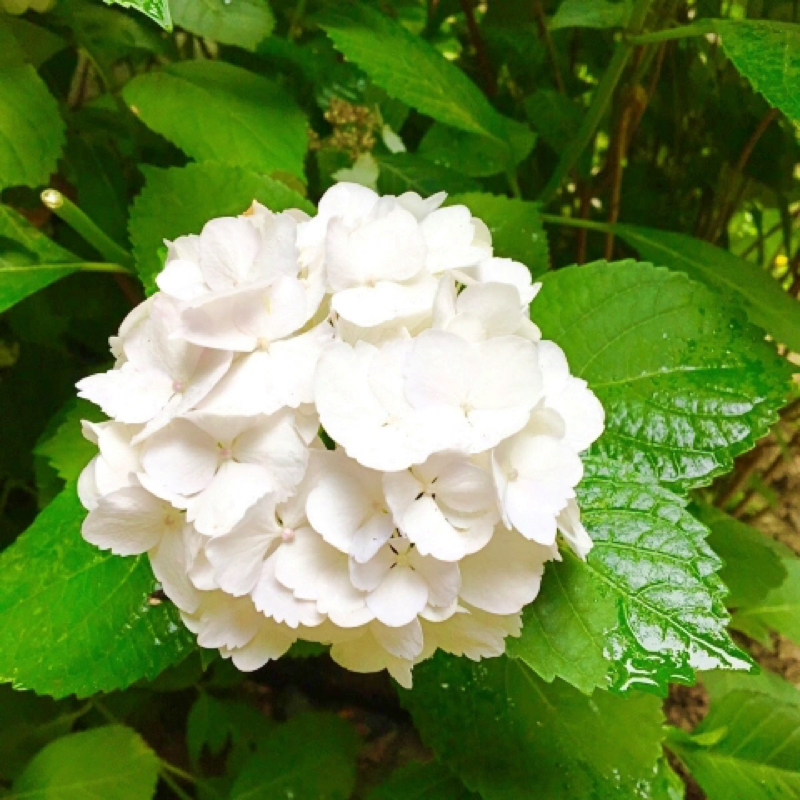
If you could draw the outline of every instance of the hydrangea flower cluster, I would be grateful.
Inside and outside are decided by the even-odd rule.
[[[603,409],[584,381],[570,375],[564,353],[530,321],[529,306],[539,289],[522,263],[493,256],[490,232],[465,206],[442,207],[444,193],[425,199],[414,193],[382,197],[365,187],[343,183],[327,191],[314,218],[296,210],[274,213],[256,203],[242,216],[211,220],[200,233],[171,241],[158,292],[131,312],[110,342],[116,366],[79,382],[80,395],[98,404],[111,420],[83,427],[100,451],[81,476],[78,493],[89,512],[82,530],[86,541],[120,555],[148,553],[155,575],[202,647],[217,649],[245,671],[283,655],[297,639],[330,644],[333,660],[360,673],[387,669],[401,685],[410,686],[412,666],[440,649],[476,659],[502,654],[506,636],[520,633],[520,612],[538,593],[545,561],[558,558],[557,531],[580,557],[591,548],[574,495],[583,470],[579,453],[602,433]]]

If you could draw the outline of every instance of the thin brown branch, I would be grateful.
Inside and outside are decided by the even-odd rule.
[[[557,88],[560,93],[565,93],[565,86],[558,62],[557,56],[550,32],[547,26],[546,19],[542,4],[539,0],[534,0],[533,5],[533,12],[535,17],[539,38],[544,44],[553,73],[554,82]]]
[[[579,218],[584,220],[588,219],[590,207],[591,195],[591,188],[588,183],[580,182],[577,186],[580,202]],[[576,263],[579,265],[585,263],[587,258],[587,250],[588,228],[579,228],[577,231],[577,242]]]
[[[475,51],[485,93],[491,98],[496,92],[496,83],[480,30],[475,18],[472,0],[460,0],[460,4],[464,14],[471,43]]]

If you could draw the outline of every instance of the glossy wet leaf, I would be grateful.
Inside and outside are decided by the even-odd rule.
[[[331,713],[300,714],[276,727],[242,769],[231,790],[230,800],[272,800],[280,797],[295,800],[348,800],[355,786],[357,751],[359,741],[353,726]]]
[[[149,605],[148,598],[156,584],[146,557],[122,558],[102,551],[82,541],[80,527],[85,515],[72,485],[67,487],[37,518],[33,525],[0,556],[3,581],[0,587],[0,681],[12,681],[15,686],[58,697],[74,694],[81,696],[123,688],[142,678],[153,679],[165,668],[183,659],[194,645],[172,604]]]
[[[159,760],[157,756],[134,730],[120,725],[111,725],[68,735],[53,742],[37,754],[14,784],[13,797],[25,800],[152,800],[158,779]]]
[[[182,235],[200,232],[207,221],[215,217],[239,215],[248,209],[255,198],[275,212],[295,206],[313,214],[313,207],[303,198],[284,184],[242,168],[212,163],[203,163],[170,169],[144,168],[146,180],[145,187],[134,203],[131,212],[129,227],[138,272],[147,289],[153,289],[155,277],[162,267],[162,258],[159,254],[164,239],[172,240]],[[191,203],[186,202],[187,197],[193,198]]]
[[[772,106],[776,106],[796,123],[800,123],[800,93],[796,90],[800,79],[800,24],[747,19],[749,20],[715,20],[714,25],[721,38],[724,51],[744,77],[750,82],[754,89],[762,94]]]
[[[109,5],[116,5],[137,10],[158,24],[158,25],[166,30],[171,30],[172,24],[170,9],[170,0],[104,0]]]
[[[218,61],[187,61],[140,75],[126,85],[123,92],[125,100],[148,126],[174,143],[197,161],[211,161],[245,167],[261,173],[285,172],[302,178],[304,157],[307,147],[307,119],[293,98],[276,82],[233,65]]]
[[[522,126],[497,112],[478,88],[468,77],[424,40],[413,35],[400,24],[370,6],[338,4],[334,9],[327,10],[319,23],[346,58],[360,67],[376,84],[401,101],[440,122],[466,132],[481,135],[507,144],[511,159],[511,141]]]
[[[565,552],[563,563],[547,565],[541,595],[523,611],[523,636],[508,641],[508,653],[526,663],[546,680],[561,677],[585,692],[608,684],[621,691],[636,688],[665,693],[668,681],[694,683],[694,670],[717,668],[747,670],[752,662],[731,640],[726,631],[725,588],[716,573],[722,564],[705,541],[708,530],[685,509],[686,500],[667,490],[645,482],[629,467],[590,460],[579,491],[582,519],[595,544],[585,563]]]
[[[413,762],[395,770],[387,780],[367,795],[367,800],[479,800],[479,795],[469,791],[447,767],[436,761],[424,763]]]
[[[755,692],[733,691],[712,705],[710,713],[693,733],[693,739],[708,734],[712,742],[708,747],[685,736],[672,736],[668,746],[688,768],[710,800],[729,800],[740,797],[749,800],[775,800],[800,796],[800,706],[776,703],[772,696]]]
[[[728,251],[693,237],[677,233],[627,225],[618,225],[613,228],[618,235],[639,251],[642,257],[655,264],[684,272],[694,279],[702,282],[744,308],[751,322],[761,327],[775,339],[796,351],[800,350],[800,303],[789,295],[766,271],[756,264],[741,258]]]
[[[488,800],[528,797],[532,789],[542,798],[588,797],[601,799],[638,796],[655,780],[660,753],[661,723],[659,700],[637,692],[623,698],[600,690],[589,698],[562,681],[544,682],[519,660],[498,657],[477,662],[440,653],[414,668],[414,688],[401,694],[402,703],[410,710],[425,743],[461,778],[465,785]],[[616,747],[613,742],[625,741],[625,747]]]
[[[768,593],[782,584],[787,577],[787,571],[783,563],[779,550],[767,535],[711,506],[701,506],[699,510],[699,518],[710,527],[711,533],[707,540],[712,549],[724,562],[719,574],[728,591],[726,606],[737,609],[751,608],[761,603]]]
[[[266,0],[169,0],[173,20],[176,25],[202,37],[224,44],[235,45],[252,50],[271,33],[275,22],[271,9]]]
[[[537,277],[549,269],[549,254],[547,238],[541,223],[538,206],[533,203],[517,199],[483,193],[469,193],[450,197],[447,204],[462,203],[469,207],[473,214],[486,223],[492,235],[494,254],[499,257],[517,260],[526,265],[533,276]]]
[[[644,263],[623,261],[566,268],[543,276],[544,286],[532,305],[532,318],[540,327],[545,338],[555,340],[566,352],[572,373],[586,380],[606,408],[606,430],[591,452],[633,465],[642,476],[681,489],[708,484],[715,476],[731,469],[734,457],[747,450],[768,430],[785,401],[791,369],[757,331],[712,291],[680,274]]]
[[[59,113],[57,102],[31,64],[0,68],[0,190],[13,186],[39,186],[48,182],[50,175],[54,172],[65,141],[65,125]]]

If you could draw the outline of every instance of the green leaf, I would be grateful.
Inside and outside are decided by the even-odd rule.
[[[768,593],[760,602],[739,611],[734,617],[734,627],[763,642],[769,641],[768,631],[773,630],[800,644],[800,559],[792,557],[783,559],[783,564],[788,576],[782,584]]]
[[[655,777],[660,754],[661,714],[658,699],[636,692],[624,698],[600,691],[588,698],[561,680],[546,684],[521,661],[502,657],[476,662],[440,653],[415,668],[415,689],[401,694],[402,703],[409,709],[425,743],[474,791],[487,800],[511,800],[532,795],[543,798],[596,798],[647,797],[647,787]]]
[[[510,141],[518,130],[525,127],[499,114],[482,93],[461,70],[449,62],[431,45],[382,13],[364,4],[338,4],[335,8],[326,12],[318,22],[346,58],[360,67],[376,84],[401,101],[440,122],[466,132],[481,135],[509,145],[508,155],[511,159]]]
[[[250,50],[255,50],[256,46],[272,32],[275,21],[267,0],[170,0],[171,11],[175,24],[197,35],[224,44],[235,45]]]
[[[132,8],[142,13],[157,23],[159,26],[168,31],[172,29],[169,0],[103,0],[109,5],[119,5],[125,8]]]
[[[97,446],[82,436],[81,419],[96,422],[103,421],[104,416],[94,404],[76,397],[61,416],[62,420],[52,436],[40,442],[35,449],[35,454],[45,457],[61,479],[69,482],[77,479],[83,469],[97,453]]]
[[[604,29],[604,28],[623,27],[627,24],[631,11],[631,4],[626,0],[615,2],[608,0],[593,0],[589,3],[584,0],[563,0],[549,25],[550,30],[574,27]]]
[[[655,264],[684,272],[694,279],[706,284],[723,295],[729,297],[744,308],[751,322],[763,328],[777,340],[795,351],[800,351],[800,304],[781,288],[780,284],[759,266],[711,244],[682,234],[628,225],[615,225],[613,231],[639,251],[641,256]]]
[[[800,93],[797,89],[800,79],[800,25],[760,20],[714,20],[714,28],[721,37],[723,49],[739,71],[768,102],[782,111],[793,121],[800,124]]]
[[[37,754],[14,785],[14,798],[20,800],[150,800],[154,795],[158,777],[159,759],[135,731],[119,724],[68,735],[48,745]]]
[[[645,477],[682,489],[703,485],[732,468],[733,458],[752,447],[776,419],[776,411],[784,403],[791,369],[753,327],[743,321],[710,290],[689,280],[685,275],[643,263],[623,261],[610,264],[603,262],[563,269],[543,276],[543,287],[533,304],[532,315],[546,339],[552,339],[565,350],[573,373],[586,380],[606,408],[606,430],[591,452],[632,464]]]
[[[264,173],[281,171],[303,178],[303,163],[307,145],[307,119],[292,98],[278,83],[225,62],[202,60],[173,64],[160,71],[142,74],[127,84],[123,91],[124,98],[148,127],[164,136],[197,161],[211,161],[245,167]]]
[[[237,215],[248,209],[254,198],[276,212],[295,206],[311,213],[315,210],[306,200],[282,183],[240,168],[215,163],[189,164],[183,168],[160,169],[149,167],[143,169],[146,179],[145,188],[133,204],[129,225],[131,240],[139,274],[147,289],[154,289],[154,280],[162,265],[158,252],[163,246],[163,239],[174,239],[182,235],[200,233],[206,222],[215,217]]]
[[[710,800],[730,800],[735,797],[750,800],[776,800],[800,796],[800,706],[776,703],[773,697],[755,692],[733,691],[713,705],[711,711],[695,731],[693,737],[719,731],[719,740],[705,747],[684,737],[673,737],[668,746],[688,768]]]
[[[37,25],[25,19],[3,15],[0,19],[0,67],[13,66],[29,63],[38,68],[47,60],[66,46],[66,41],[46,28]]]
[[[535,136],[529,131],[526,141],[520,142],[513,159],[509,160],[508,148],[503,144],[480,135],[466,132],[438,123],[433,124],[421,142],[418,151],[419,155],[435,163],[452,170],[473,177],[482,177],[494,175],[514,167],[517,163],[528,155],[535,142]]]
[[[781,585],[788,574],[777,549],[769,538],[757,530],[711,506],[704,505],[699,508],[698,518],[712,529],[707,542],[724,563],[718,575],[729,590],[726,603],[729,608],[750,608],[759,604],[771,590]]]
[[[388,155],[375,155],[374,158],[379,167],[378,190],[383,194],[401,194],[407,191],[414,191],[423,196],[429,196],[440,191],[455,192],[477,191],[480,187],[475,181],[443,166],[438,165],[419,156],[406,153]]]
[[[332,713],[301,714],[274,729],[244,766],[232,788],[229,800],[273,800],[278,797],[288,797],[294,800],[345,800],[351,796],[355,785],[356,756],[359,742],[353,727]]]
[[[537,204],[517,199],[480,193],[469,193],[451,197],[448,204],[461,203],[469,207],[474,215],[484,221],[492,233],[495,256],[515,259],[526,265],[534,277],[538,277],[549,269],[549,255],[547,237],[543,229]]]
[[[0,68],[0,190],[10,186],[38,186],[47,182],[50,176],[54,172],[65,141],[65,128],[55,100],[33,67],[28,65]]]
[[[508,640],[508,654],[525,662],[547,681],[561,677],[585,692],[610,683],[620,691],[633,687],[665,693],[668,681],[694,683],[694,669],[750,669],[750,659],[731,641],[725,629],[728,617],[723,604],[725,588],[716,573],[721,563],[704,541],[708,530],[685,510],[686,500],[663,488],[648,484],[635,470],[623,464],[586,460],[586,475],[578,490],[582,519],[595,544],[585,563],[565,552],[563,563],[548,565],[539,597],[524,610],[522,637]]]
[[[367,796],[367,800],[479,800],[479,796],[468,790],[448,768],[435,760],[427,763],[413,762],[395,770],[386,782],[380,785]]]
[[[524,104],[526,114],[533,127],[547,144],[559,154],[577,135],[583,116],[583,111],[576,102],[560,92],[550,89],[538,89],[525,99]]]
[[[759,674],[747,674],[735,672],[714,671],[701,674],[702,683],[708,692],[712,703],[715,704],[727,694],[737,691],[753,691],[773,697],[776,701],[800,706],[800,688],[792,683],[767,670],[763,669]]]
[[[63,491],[37,518],[33,525],[0,556],[0,571],[4,576],[0,591],[0,681],[12,681],[15,686],[58,697],[74,694],[81,696],[123,688],[142,678],[153,678],[166,668],[184,658],[193,644],[173,605],[166,603],[151,607],[146,600],[156,585],[146,556],[125,559],[97,549],[82,540],[80,530],[84,514],[73,485]]]
[[[54,243],[19,214],[6,206],[0,205],[0,277],[0,312],[4,311],[35,292],[81,268],[82,264],[78,258]]]

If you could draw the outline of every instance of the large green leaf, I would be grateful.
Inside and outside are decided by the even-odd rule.
[[[163,246],[163,240],[201,231],[206,222],[216,217],[242,214],[256,199],[274,211],[297,207],[313,214],[314,209],[306,200],[283,184],[247,170],[222,164],[202,163],[191,164],[184,168],[159,169],[145,167],[146,185],[133,205],[129,226],[138,272],[146,287],[152,289],[162,261],[158,252]]]
[[[546,338],[554,340],[565,350],[573,373],[587,381],[606,409],[606,430],[591,452],[632,464],[642,475],[680,489],[702,485],[731,468],[734,457],[752,447],[756,439],[766,433],[785,399],[790,370],[755,329],[741,319],[710,290],[678,273],[629,260],[610,264],[603,262],[560,270],[543,276],[544,286],[532,306],[532,316]]]
[[[724,563],[718,574],[728,590],[727,607],[736,609],[751,608],[761,603],[770,591],[780,586],[788,576],[778,549],[770,539],[759,531],[711,506],[703,505],[698,508],[698,517],[712,529],[707,542]]]
[[[723,49],[739,71],[746,77],[756,91],[760,92],[772,105],[776,106],[796,123],[800,123],[800,93],[797,88],[800,83],[800,25],[760,20],[714,20],[714,27],[721,37]]]
[[[710,800],[731,800],[735,798],[750,800],[782,800],[800,796],[800,706],[776,703],[774,697],[756,692],[733,691],[712,705],[711,711],[690,737],[677,731],[672,736],[668,746],[682,761]]]
[[[0,190],[10,186],[38,186],[47,182],[56,165],[65,141],[64,125],[55,100],[32,66],[26,65],[0,68]]]
[[[447,767],[435,760],[427,763],[413,762],[398,769],[387,780],[368,795],[366,800],[479,800],[479,796],[468,790]]]
[[[694,669],[749,669],[749,659],[730,639],[725,630],[727,616],[723,601],[725,588],[716,573],[721,563],[704,540],[709,531],[684,509],[686,501],[667,490],[643,481],[635,470],[623,465],[590,460],[579,493],[583,521],[595,544],[585,563],[565,552],[563,563],[547,565],[541,595],[524,610],[522,637],[508,640],[508,653],[526,662],[546,680],[561,677],[585,692],[610,684],[621,690],[635,687],[665,693],[668,681],[694,683]]]
[[[236,66],[219,61],[200,60],[173,64],[160,71],[145,73],[127,84],[123,92],[126,101],[148,126],[176,144],[190,156],[200,161],[212,161],[246,167],[262,173],[281,171],[302,177],[304,156],[307,148],[307,119],[290,95],[277,83]]]
[[[154,679],[163,669],[185,657],[194,644],[171,603],[151,606],[147,600],[156,585],[146,557],[123,558],[103,552],[83,541],[79,530],[85,514],[77,498],[74,486],[69,486],[39,516],[33,524],[0,558],[3,579],[0,589],[0,681],[12,681],[16,686],[59,697],[74,694],[81,696],[123,688],[142,678]]]
[[[37,25],[23,18],[1,15],[0,20],[0,67],[13,66],[28,63],[38,67],[56,53],[66,46],[66,41],[46,28]]]
[[[301,714],[274,729],[243,768],[231,790],[230,800],[272,800],[277,797],[298,800],[347,800],[352,794],[355,785],[358,738],[353,727],[334,714]]]
[[[119,724],[68,735],[48,745],[36,755],[15,783],[13,797],[19,800],[127,800],[151,800],[154,794],[158,777],[159,759],[135,731]]]
[[[613,230],[640,253],[642,257],[654,263],[687,273],[691,278],[701,281],[743,306],[752,322],[763,328],[779,342],[785,344],[795,351],[800,351],[800,304],[793,298],[766,272],[756,264],[742,259],[730,252],[690,236],[666,231],[627,225],[616,225]]]
[[[574,27],[603,29],[604,28],[622,27],[626,25],[630,15],[632,4],[627,0],[594,0],[590,2],[583,0],[563,0],[549,25],[551,30]]]
[[[526,127],[499,114],[490,104],[483,93],[459,70],[423,39],[413,35],[400,24],[366,4],[342,4],[327,12],[320,20],[320,24],[346,58],[360,66],[375,83],[397,99],[440,122],[466,132],[485,136],[508,145],[510,162],[512,158],[512,141]]]
[[[532,796],[551,799],[649,797],[648,787],[655,778],[660,751],[661,717],[658,699],[637,692],[623,698],[600,690],[589,698],[562,681],[545,683],[520,661],[503,657],[476,662],[441,654],[415,668],[414,689],[401,695],[401,700],[410,710],[423,739],[466,785],[487,800],[511,800]]]
[[[414,191],[424,196],[429,196],[440,191],[463,192],[477,190],[481,187],[476,181],[459,173],[414,154],[399,153],[388,155],[378,155],[374,157],[379,169],[378,188],[381,193],[398,195],[408,191]]]
[[[56,244],[32,225],[22,216],[6,206],[0,205],[0,312],[6,310],[21,300],[61,278],[74,272],[84,266],[78,258]]]
[[[264,0],[170,0],[172,15],[175,24],[197,35],[225,44],[235,45],[252,50],[272,32],[275,21],[268,3]]]
[[[772,697],[779,702],[800,706],[800,688],[774,673],[764,669],[759,674],[746,674],[737,672],[721,671],[704,672],[701,677],[703,686],[707,690],[712,703],[716,703],[731,692],[740,691],[758,692]]]
[[[126,8],[132,8],[139,11],[154,21],[160,26],[166,30],[172,29],[169,0],[104,0],[109,5],[119,5]]]
[[[752,637],[765,643],[769,643],[769,630],[775,631],[800,644],[800,558],[788,557],[782,561],[788,575],[782,584],[768,593],[761,601],[739,611],[734,616],[734,626]]]
[[[549,269],[549,255],[547,237],[543,229],[537,204],[517,199],[481,193],[469,193],[451,197],[449,203],[462,203],[471,209],[473,214],[484,221],[492,233],[495,256],[518,260],[526,265],[534,277],[541,275]]]

